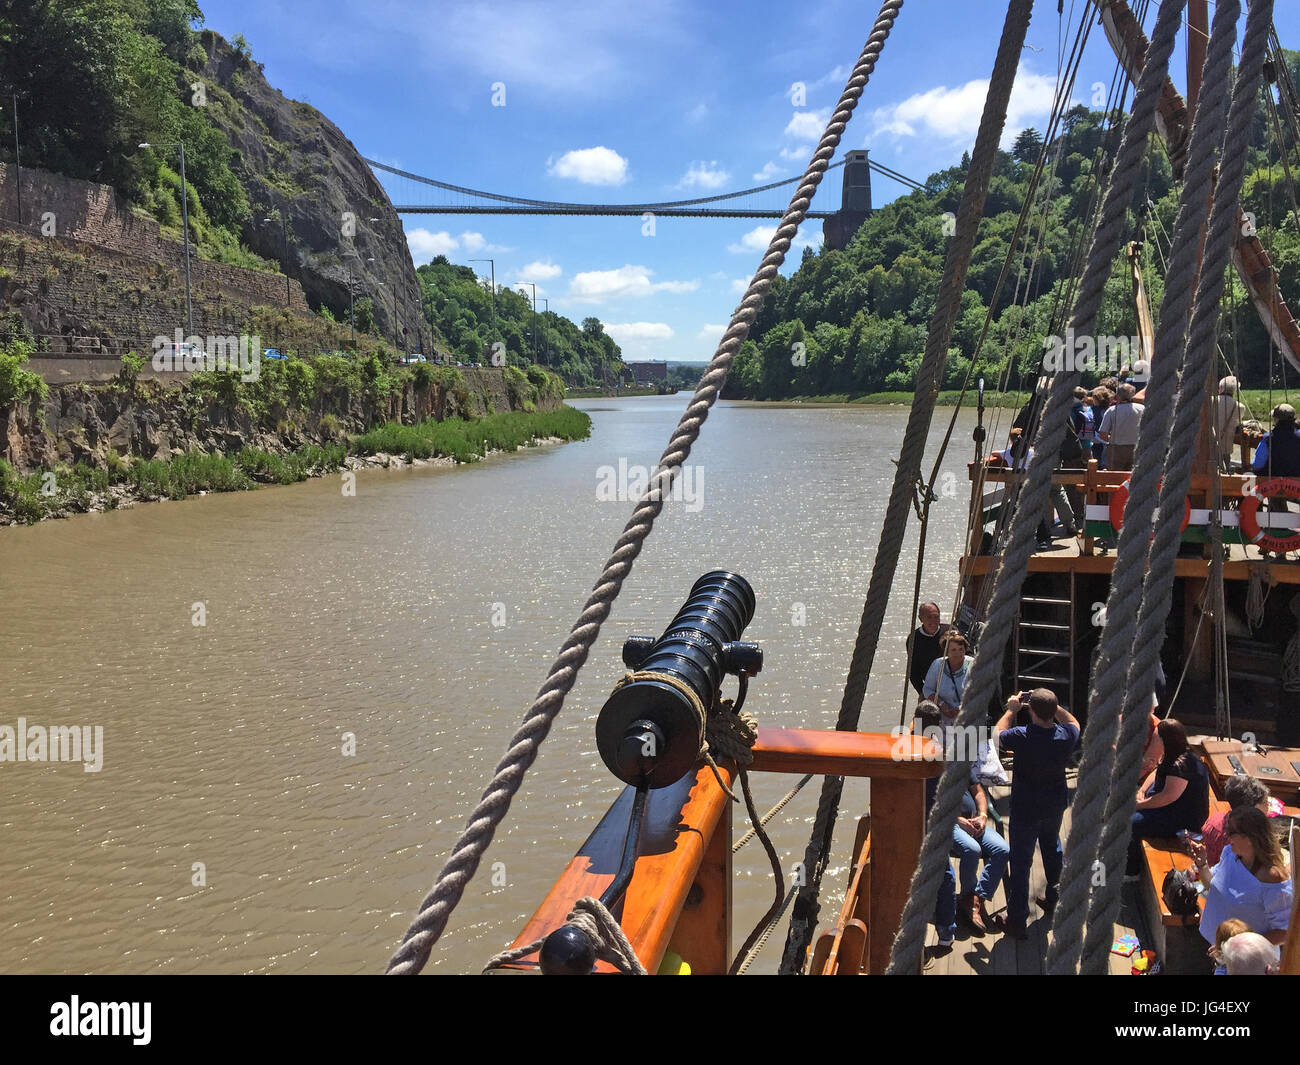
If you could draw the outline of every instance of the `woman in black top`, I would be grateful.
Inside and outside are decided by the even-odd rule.
[[[1127,873],[1131,876],[1140,873],[1142,864],[1142,839],[1173,836],[1181,829],[1198,832],[1208,815],[1209,784],[1204,764],[1189,750],[1185,730],[1175,719],[1164,719],[1156,728],[1164,747],[1164,757],[1139,788],[1136,812],[1133,816]]]

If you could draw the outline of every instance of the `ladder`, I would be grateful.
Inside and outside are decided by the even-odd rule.
[[[1018,691],[1042,687],[1050,688],[1064,707],[1074,708],[1074,647],[1075,643],[1074,576],[1073,572],[1066,574],[1036,573],[1028,575],[1012,642],[1012,669]],[[1051,579],[1068,577],[1068,587],[1061,588],[1062,581]]]

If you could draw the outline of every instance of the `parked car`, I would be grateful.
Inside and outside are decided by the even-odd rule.
[[[401,365],[409,365],[419,363],[426,363],[427,359],[422,354],[416,353],[412,353],[399,358],[397,362]]]
[[[268,348],[263,350],[262,354],[262,358],[270,360],[287,360],[288,356],[284,355],[278,348]]]

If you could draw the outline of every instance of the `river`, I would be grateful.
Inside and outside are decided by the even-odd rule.
[[[102,727],[102,768],[87,773],[81,763],[0,762],[0,970],[12,972],[380,972],[447,855],[627,520],[633,503],[608,499],[620,465],[652,467],[688,397],[574,401],[594,417],[591,440],[494,457],[472,468],[359,471],[354,497],[334,477],[0,530],[0,725]],[[830,728],[836,714],[907,413],[898,407],[802,408],[720,403],[690,460],[693,491],[667,505],[486,861],[467,892],[429,963],[429,972],[472,972],[514,937],[619,788],[596,755],[593,720],[618,675],[624,635],[660,631],[703,571],[731,567],[752,581],[759,606],[746,636],[765,646],[765,671],[752,682],[747,707],[762,723]],[[949,607],[966,514],[971,420],[963,415],[948,455],[927,549],[925,595]],[[864,713],[863,728],[887,729],[898,719],[915,554],[913,521]],[[770,869],[755,843],[737,857],[735,945],[771,902]],[[818,791],[810,785],[771,827],[787,868],[801,858]],[[866,805],[866,783],[849,781],[825,897],[838,900],[854,821]],[[765,810],[793,781],[769,776],[755,780],[756,802]],[[752,972],[773,970],[783,937],[776,934]],[[947,419],[931,433],[932,456]]]

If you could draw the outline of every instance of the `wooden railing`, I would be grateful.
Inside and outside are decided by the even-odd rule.
[[[732,960],[732,805],[707,767],[671,786],[650,793],[634,876],[621,904],[612,909],[647,971],[725,974]],[[941,750],[921,737],[869,733],[760,728],[750,772],[870,777],[873,823],[871,891],[863,909],[871,936],[863,950],[866,972],[883,973],[904,906],[923,837],[925,780],[942,772]],[[614,879],[627,829],[633,791],[628,787],[608,811],[517,937],[514,947],[532,943],[563,924],[575,900],[585,895],[598,896]],[[511,967],[536,970],[535,953]],[[735,767],[721,762],[721,776],[730,786]],[[610,965],[598,963],[596,972],[614,972]]]

